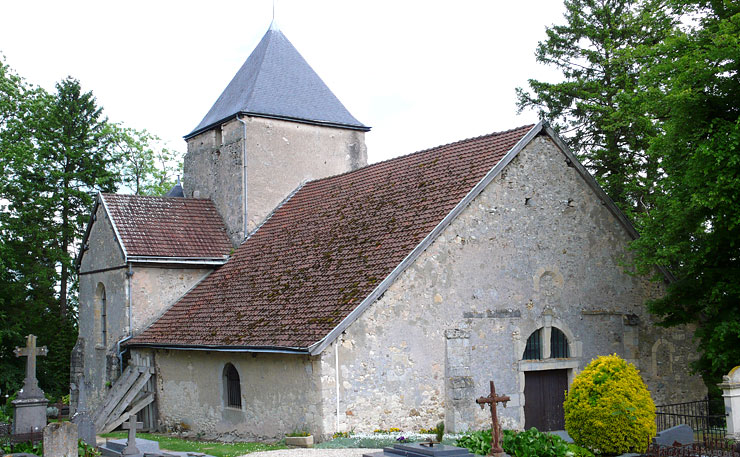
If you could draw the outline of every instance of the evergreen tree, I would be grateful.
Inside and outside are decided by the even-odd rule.
[[[645,153],[650,138],[658,131],[642,105],[640,73],[651,63],[648,50],[662,41],[672,30],[675,22],[664,2],[657,0],[565,0],[565,24],[547,28],[547,39],[539,43],[536,52],[536,61],[559,68],[565,77],[563,82],[551,83],[530,79],[531,93],[519,88],[517,92],[519,111],[529,108],[538,110],[540,117],[546,120],[563,135],[570,148],[575,152],[618,206],[629,214],[649,208],[652,184],[657,174],[657,164]]]

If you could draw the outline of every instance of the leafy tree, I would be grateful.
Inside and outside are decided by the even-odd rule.
[[[78,80],[67,78],[59,82],[53,94],[28,84],[0,59],[0,174],[4,177],[0,182],[0,318],[0,389],[7,394],[16,391],[22,384],[24,360],[13,356],[13,347],[25,345],[24,336],[30,333],[38,335],[38,344],[49,346],[49,355],[38,360],[38,376],[41,386],[48,394],[59,396],[68,391],[69,356],[77,336],[74,293],[76,286],[72,265],[96,192],[114,192],[122,184],[131,182],[130,171],[124,165],[131,155],[143,151],[151,157],[152,165],[141,172],[142,191],[154,191],[167,185],[172,169],[158,170],[154,161],[159,157],[169,160],[168,152],[154,152],[149,143],[151,136],[110,123],[104,116],[92,93],[83,91]]]
[[[649,206],[651,187],[657,173],[657,164],[645,153],[650,138],[657,133],[656,127],[645,111],[640,94],[642,90],[640,74],[651,62],[648,50],[662,41],[673,29],[675,20],[663,0],[565,0],[565,24],[546,28],[547,39],[537,45],[536,58],[538,62],[556,67],[562,71],[565,81],[552,83],[529,79],[530,93],[519,87],[517,93],[519,110],[534,109],[555,128],[589,169],[608,194],[625,212],[642,211]]]
[[[165,195],[176,183],[174,179],[176,174],[181,171],[181,162],[177,162],[176,154],[164,147],[152,147],[161,141],[158,137],[146,131],[140,131],[116,125],[119,142],[118,147],[120,151],[120,174],[123,186],[129,189],[136,195]]]
[[[640,271],[648,272],[653,264],[667,265],[678,279],[668,287],[666,296],[650,304],[651,311],[662,317],[663,325],[695,324],[701,355],[696,365],[710,388],[740,360],[740,247],[740,111],[740,3],[717,1],[696,1],[690,4],[692,15],[699,23],[688,30],[678,30],[656,50],[656,65],[644,75],[652,110],[661,122],[661,133],[652,140],[649,152],[654,161],[660,161],[661,174],[656,183],[655,207],[638,220],[641,237],[634,244],[639,260]]]

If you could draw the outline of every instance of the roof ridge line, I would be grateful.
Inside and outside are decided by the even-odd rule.
[[[390,158],[381,161],[366,165],[362,167],[334,175],[329,176],[306,181],[305,184],[310,184],[343,176],[383,164],[385,164],[397,160],[408,158],[408,157],[442,148],[476,140],[486,137],[496,136],[506,134],[518,130],[534,128],[537,124],[529,124],[498,132],[493,132],[439,145],[416,151]]]

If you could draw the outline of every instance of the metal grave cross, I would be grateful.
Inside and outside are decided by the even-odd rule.
[[[490,405],[492,420],[492,443],[489,455],[494,455],[503,453],[503,450],[500,445],[501,433],[501,428],[498,422],[497,412],[496,408],[498,403],[503,403],[505,408],[507,402],[510,401],[510,397],[505,395],[503,396],[496,395],[494,382],[490,380],[490,393],[488,397],[480,397],[475,401],[480,405],[481,409],[485,408],[486,403]]]
[[[143,422],[136,422],[136,414],[129,414],[128,422],[123,424],[122,428],[128,430],[128,438],[126,447],[121,451],[121,455],[134,455],[141,454],[139,450],[136,446],[136,430],[140,430],[143,429]]]
[[[33,334],[29,334],[26,339],[26,345],[24,348],[16,347],[13,353],[18,357],[27,356],[26,371],[26,376],[24,380],[24,385],[22,390],[17,397],[21,398],[35,398],[44,396],[43,392],[38,386],[36,375],[36,356],[46,356],[48,352],[46,346],[36,348],[36,341],[37,337]]]

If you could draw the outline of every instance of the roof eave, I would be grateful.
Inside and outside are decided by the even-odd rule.
[[[100,200],[100,192],[96,196],[95,200],[85,232],[80,245],[80,250],[78,254],[75,259],[74,265],[77,272],[79,272],[81,265],[82,259],[87,248],[86,248],[88,241],[94,222],[96,222],[96,215]]]
[[[228,256],[212,258],[213,257],[180,257],[158,256],[130,255],[128,258],[128,262],[135,263],[158,264],[179,264],[202,265],[214,265],[216,266],[225,264],[229,258]]]
[[[296,118],[288,116],[260,113],[245,111],[240,111],[201,128],[197,128],[190,133],[182,137],[187,140],[226,122],[235,119],[240,115],[288,121],[301,123],[310,125],[314,125],[367,132],[372,128],[361,124],[357,125],[351,124],[346,124],[320,120],[315,120]]]
[[[255,353],[276,353],[289,354],[310,355],[308,348],[300,347],[268,346],[252,346],[254,345],[242,346],[214,345],[194,345],[158,343],[134,343],[126,343],[125,346],[133,348],[143,348],[162,349],[175,350],[198,351],[232,352]]]

